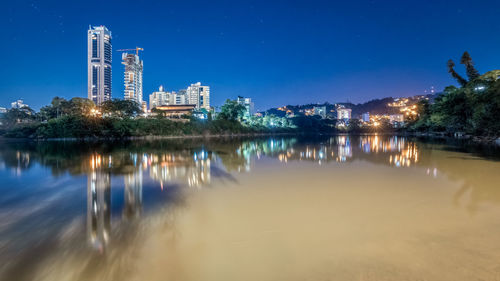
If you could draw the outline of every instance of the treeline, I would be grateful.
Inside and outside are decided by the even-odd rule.
[[[153,115],[145,116],[141,111],[139,105],[133,102],[124,100],[108,100],[98,107],[90,100],[82,98],[74,98],[70,100],[57,97],[52,100],[51,104],[41,108],[38,113],[28,108],[11,109],[0,118],[1,126],[1,133],[4,137],[45,139],[54,138],[116,138],[153,136],[221,135],[263,133],[313,133],[332,134],[342,132],[361,133],[379,131],[392,131],[392,126],[388,123],[377,128],[371,128],[363,127],[358,120],[351,120],[347,126],[339,128],[335,119],[322,119],[318,116],[300,116],[292,118],[287,118],[270,114],[263,116],[248,116],[245,112],[245,107],[232,100],[228,100],[221,108],[220,112],[214,116],[210,112],[206,120],[201,120],[188,115],[178,119],[169,119],[157,110]]]
[[[460,63],[465,66],[467,78],[463,77],[454,70],[455,63],[451,60],[448,61],[448,71],[454,79],[456,79],[460,87],[450,86],[445,88],[444,92],[436,97],[434,103],[430,105],[428,101],[421,101],[418,105],[418,118],[409,122],[407,129],[411,131],[424,132],[441,132],[449,134],[468,134],[478,136],[483,136],[496,137],[500,136],[500,70],[496,70],[490,71],[482,75],[475,69],[474,64],[469,54],[465,52],[462,57]]]
[[[52,100],[51,104],[42,108],[38,113],[28,108],[11,109],[1,117],[2,132],[5,137],[24,138],[37,138],[41,139],[54,138],[120,138],[134,136],[173,136],[219,134],[232,134],[253,133],[262,131],[264,128],[245,126],[238,120],[238,115],[242,108],[238,108],[235,116],[232,108],[226,108],[219,118],[201,121],[190,116],[178,119],[169,119],[160,114],[156,114],[152,117],[144,117],[138,104],[131,101],[121,100],[113,100],[105,102],[98,108],[92,101],[82,98],[75,98],[68,100],[57,97]]]

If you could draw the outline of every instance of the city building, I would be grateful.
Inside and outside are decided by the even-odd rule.
[[[395,125],[396,124],[403,123],[404,121],[404,115],[402,114],[392,114],[394,115],[389,115],[389,119],[390,123]]]
[[[241,96],[238,96],[237,101],[237,103],[244,106],[245,107],[245,111],[243,116],[244,118],[248,118],[252,116],[254,112],[254,104],[251,99],[252,98],[245,98]]]
[[[192,84],[186,89],[189,104],[193,104],[195,105],[197,109],[206,108],[204,109],[210,110],[210,87],[201,85],[201,82],[197,82],[199,83]]]
[[[326,113],[327,115],[326,109],[327,111],[326,106],[317,106],[313,107],[314,116],[315,115],[321,116],[322,119],[326,118]]]
[[[362,114],[362,118],[361,118],[363,122],[370,122],[370,116],[369,112],[364,113]]]
[[[124,52],[122,55],[122,63],[125,67],[124,74],[124,99],[134,101],[141,105],[143,101],[143,61],[139,58],[138,54]]]
[[[111,33],[105,26],[99,26],[95,27],[89,27],[88,34],[88,99],[92,100],[96,105],[100,105],[103,102],[111,99],[111,88],[112,66],[112,45],[111,40],[112,38]]]
[[[352,110],[348,108],[339,107],[338,109],[337,107],[337,119],[339,120],[343,120],[347,121],[351,119],[351,114]]]
[[[173,118],[179,118],[183,116],[183,115],[187,115],[192,114],[195,109],[195,105],[187,104],[183,104],[185,105],[168,105],[156,106],[155,108],[160,112],[166,117]]]
[[[176,94],[176,92],[172,92],[172,97],[174,104],[178,105],[187,104],[188,104],[187,90],[185,89],[181,89],[183,90],[179,90]]]
[[[16,109],[28,108],[30,107],[26,104],[23,103],[25,102],[21,99],[20,99],[18,100],[17,100],[11,103],[11,108]]]
[[[182,105],[187,104],[188,99],[187,97],[186,90],[179,90],[177,93],[173,91],[171,92],[165,92],[164,87],[160,86],[158,91],[152,93],[149,97],[149,103],[150,109],[154,108],[158,106],[169,105]]]
[[[163,86],[160,86],[158,91],[154,92],[153,93],[149,95],[149,105],[150,109],[152,109],[158,106],[165,105],[169,105],[169,93],[165,92]]]

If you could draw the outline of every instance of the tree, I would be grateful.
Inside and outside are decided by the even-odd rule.
[[[351,119],[350,121],[349,119],[348,130],[350,132],[355,132],[355,133],[360,131],[361,129],[361,123],[359,119]]]
[[[27,107],[24,107],[19,109],[15,108],[10,109],[5,113],[3,114],[1,118],[1,122],[4,126],[9,127],[13,126],[19,123],[28,123],[35,120],[36,116],[36,113],[31,108]]]
[[[466,86],[467,84],[467,80],[460,76],[454,69],[455,63],[450,59],[447,64],[448,68],[448,72],[452,75],[452,77],[456,79],[461,86]]]
[[[466,50],[462,55],[460,63],[465,65],[466,69],[466,73],[469,78],[469,81],[471,81],[478,78],[480,76],[479,72],[475,69],[474,64],[471,58],[469,53]]]
[[[43,120],[48,120],[52,119],[57,118],[70,113],[69,107],[69,103],[66,99],[59,97],[54,97],[52,100],[50,105],[45,106],[40,109],[40,115]]]
[[[86,98],[75,97],[75,98],[70,99],[68,108],[70,113],[69,114],[85,116],[89,116],[91,114],[92,110],[96,108],[94,102]]]
[[[225,103],[221,108],[221,112],[217,115],[217,119],[232,121],[237,121],[241,120],[245,111],[245,107],[234,100],[227,99]]]
[[[102,103],[101,108],[103,115],[107,115],[113,117],[124,118],[128,118],[133,117],[142,112],[140,106],[137,102],[129,100],[124,100],[114,99],[112,100],[108,100]]]

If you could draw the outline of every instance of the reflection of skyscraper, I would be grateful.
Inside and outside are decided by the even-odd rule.
[[[101,251],[102,251],[109,240],[110,228],[110,223],[111,211],[110,213],[111,195],[110,178],[109,174],[101,171],[97,167],[93,166],[93,170],[88,174],[87,189],[87,231],[89,240],[93,247]]]
[[[142,210],[142,186],[143,180],[142,169],[138,169],[133,173],[125,176],[124,179],[125,183],[124,196],[124,203],[123,216],[128,219],[139,217]]]

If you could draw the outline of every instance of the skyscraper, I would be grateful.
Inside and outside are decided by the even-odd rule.
[[[122,63],[125,67],[124,76],[124,99],[136,101],[138,104],[142,105],[143,99],[143,62],[137,54],[123,53],[122,56]]]
[[[205,109],[210,110],[210,87],[208,86],[202,86],[200,82],[194,84],[192,84],[187,88],[188,102],[190,104],[196,105],[197,110],[198,109],[205,108]]]
[[[111,40],[112,38],[111,33],[105,26],[89,27],[88,34],[88,99],[92,100],[96,105],[100,105],[104,101],[111,99],[111,88],[112,66],[112,47]]]

